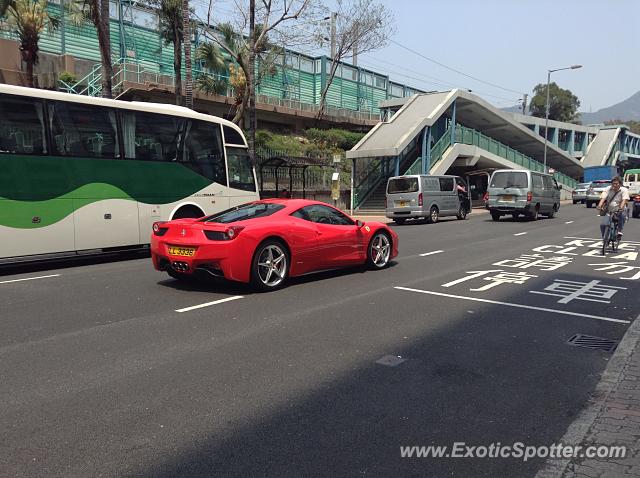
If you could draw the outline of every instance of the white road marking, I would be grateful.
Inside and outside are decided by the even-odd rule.
[[[625,324],[629,324],[631,321],[626,320],[610,318],[567,311],[531,306],[520,304],[511,303],[479,298],[469,297],[424,290],[396,286],[395,289],[425,294],[458,299],[493,304],[506,306],[540,311],[564,315],[574,316],[594,319],[598,320]]]
[[[444,252],[443,250],[435,250],[437,251],[433,251],[425,253],[420,254],[418,255],[422,257],[427,256]]]
[[[580,237],[568,236],[563,237],[566,239],[576,239],[580,240],[597,241],[602,241],[602,238],[590,238]],[[640,242],[630,241],[625,240],[624,242],[630,244],[640,245]]]
[[[514,236],[518,236],[527,234],[527,232],[523,232],[519,233],[515,233]]]
[[[34,280],[48,278],[54,277],[58,277],[62,274],[52,274],[54,275],[49,275],[43,276],[33,277],[18,279],[4,281],[0,281],[0,284],[12,283],[17,282]]]
[[[565,224],[571,224],[575,222],[573,221],[569,221],[565,222]]]
[[[242,296],[232,296],[226,298],[206,303],[201,304],[180,309],[175,310],[176,312],[181,313],[186,312],[197,309],[215,305],[230,301],[245,298]]]

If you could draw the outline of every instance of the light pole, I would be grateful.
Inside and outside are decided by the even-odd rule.
[[[550,79],[551,73],[559,71],[573,69],[577,69],[582,68],[582,65],[571,65],[573,66],[561,68],[548,70],[548,75],[546,91],[545,126],[545,132],[544,155],[544,172],[547,172],[547,154],[548,132],[548,125],[550,104],[550,95],[549,91],[550,85]]]

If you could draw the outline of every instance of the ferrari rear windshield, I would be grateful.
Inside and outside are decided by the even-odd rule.
[[[225,224],[250,219],[269,216],[284,208],[285,206],[281,204],[265,203],[260,203],[259,202],[246,204],[229,209],[215,215],[207,217],[204,222],[224,223]]]

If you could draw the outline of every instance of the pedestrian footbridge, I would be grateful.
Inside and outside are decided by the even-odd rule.
[[[631,132],[626,125],[614,125],[601,128],[597,135],[590,144],[583,161],[583,167],[612,165],[618,166],[621,171],[631,168],[640,166],[640,136]]]
[[[354,208],[362,212],[384,209],[384,190],[387,178],[394,175],[409,174],[452,174],[473,176],[486,171],[484,182],[480,181],[474,191],[477,197],[483,193],[489,172],[496,168],[529,169],[543,172],[545,139],[541,135],[539,125],[525,123],[517,117],[532,118],[501,111],[470,92],[458,89],[452,91],[420,94],[407,98],[381,102],[382,119],[346,156],[351,159],[354,177]],[[596,137],[597,130],[565,123],[552,122],[563,127],[549,128],[546,158],[547,168],[553,168],[557,182],[563,186],[566,198],[583,175],[583,163],[582,152],[575,141],[559,141],[559,131],[572,140],[582,134],[586,150],[587,137]]]

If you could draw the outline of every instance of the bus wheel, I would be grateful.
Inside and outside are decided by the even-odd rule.
[[[196,218],[199,218],[205,216],[201,209],[195,206],[191,205],[187,205],[179,208],[173,216],[172,219]]]

